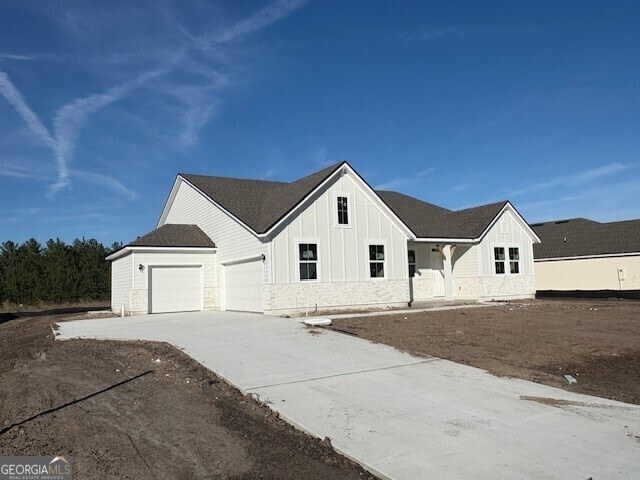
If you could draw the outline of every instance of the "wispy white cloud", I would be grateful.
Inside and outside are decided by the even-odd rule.
[[[73,177],[85,182],[91,183],[100,187],[106,187],[122,195],[126,198],[133,200],[139,197],[139,194],[126,186],[116,179],[104,174],[75,170],[70,170],[69,174]]]
[[[211,58],[196,52],[238,41],[281,20],[305,4],[307,0],[277,0],[242,20],[209,33],[196,36],[191,35],[183,29],[183,35],[178,38],[178,47],[171,51],[166,45],[157,47],[164,54],[155,56],[150,51],[145,63],[161,63],[160,67],[147,69],[130,80],[119,83],[103,91],[75,99],[57,109],[54,114],[51,129],[47,127],[41,118],[29,105],[26,98],[5,72],[0,70],[0,92],[13,107],[39,141],[53,152],[57,176],[50,188],[50,194],[55,195],[59,190],[69,187],[73,178],[105,185],[129,198],[134,198],[137,194],[115,179],[105,175],[84,173],[80,175],[71,167],[81,131],[93,114],[131,95],[143,86],[150,92],[160,97],[178,98],[182,108],[174,117],[180,120],[182,129],[175,137],[180,146],[191,146],[197,142],[200,131],[215,117],[221,102],[221,89],[238,83],[231,76],[234,64],[225,63],[226,72],[213,65]],[[91,29],[85,28],[98,18],[78,8],[63,15],[59,20],[72,32],[87,34]],[[13,60],[51,60],[65,57],[56,54],[40,53],[28,54],[0,53],[0,59]],[[136,51],[118,57],[117,62],[130,68],[144,59],[131,63],[129,56],[136,57]],[[29,175],[14,169],[4,168],[4,176]],[[175,102],[166,101],[166,107],[175,109]],[[120,18],[121,13],[114,13],[114,18]],[[184,43],[185,37],[189,39],[190,46]]]
[[[320,167],[326,167],[334,163],[329,156],[327,152],[327,148],[325,147],[314,149],[311,154],[311,159],[314,163]]]
[[[522,103],[504,113],[500,115],[496,118],[487,123],[481,125],[466,132],[460,135],[460,138],[465,138],[479,133],[490,128],[512,116],[514,114],[529,104],[531,100]]]
[[[0,176],[28,179],[43,180],[43,179],[52,180],[36,172],[31,169],[15,165],[6,163],[2,163],[0,166]]]
[[[53,61],[62,60],[70,58],[68,55],[51,53],[34,53],[24,54],[4,53],[0,52],[0,60],[27,61]]]
[[[256,12],[248,18],[238,22],[233,25],[213,34],[208,40],[201,38],[200,41],[205,43],[200,43],[201,47],[213,47],[233,41],[238,40],[247,35],[262,29],[286,17],[296,10],[303,6],[308,0],[279,0],[271,4]]]
[[[594,181],[603,177],[614,175],[628,170],[640,167],[640,163],[629,163],[615,162],[594,168],[557,177],[547,181],[538,182],[517,190],[512,191],[507,194],[508,197],[514,197],[528,193],[539,192],[540,190],[558,187],[570,187]]]
[[[469,183],[464,183],[453,187],[452,190],[456,192],[460,192],[465,190],[472,186],[473,185],[470,181]]]
[[[396,177],[375,186],[374,188],[378,190],[395,190],[418,184],[423,183],[438,170],[436,167],[430,167],[418,172],[415,175],[407,177]]]
[[[104,93],[91,95],[75,100],[59,109],[54,117],[54,132],[56,141],[54,150],[58,172],[57,181],[51,187],[53,194],[62,188],[69,186],[69,163],[73,157],[80,129],[86,123],[88,116],[117,101],[155,77],[168,73],[178,60],[180,56],[175,56],[168,65],[148,72],[144,72],[134,79],[110,88]]]
[[[55,148],[56,142],[52,135],[40,119],[29,106],[21,93],[15,86],[6,73],[0,70],[0,92],[15,109],[27,125],[43,144],[47,145],[51,148]]]

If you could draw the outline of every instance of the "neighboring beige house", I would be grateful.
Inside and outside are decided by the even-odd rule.
[[[282,314],[306,310],[398,306],[429,299],[501,299],[534,297],[533,245],[540,239],[508,201],[454,212],[396,192],[375,191],[348,163],[342,162],[290,183],[178,174],[156,229],[108,257],[112,262],[112,310],[128,314],[217,309]]]
[[[531,225],[543,243],[534,246],[536,288],[539,293],[566,292],[596,293],[621,292],[621,296],[632,296],[633,292],[640,294],[640,220],[601,223],[582,218],[547,222]]]

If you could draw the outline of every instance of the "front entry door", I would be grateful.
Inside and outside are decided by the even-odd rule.
[[[445,295],[444,269],[444,265],[442,257],[440,253],[436,248],[432,248],[430,255],[430,262],[433,286],[433,297],[444,297]]]

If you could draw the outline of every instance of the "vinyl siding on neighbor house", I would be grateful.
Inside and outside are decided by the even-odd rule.
[[[630,256],[614,256],[610,257],[558,260],[535,260],[535,281],[536,289],[542,291],[571,291],[578,290],[589,291],[612,290],[640,290],[640,254]],[[621,267],[623,271],[622,280],[618,272]]]

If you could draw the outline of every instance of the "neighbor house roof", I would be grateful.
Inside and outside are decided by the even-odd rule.
[[[128,244],[127,247],[188,247],[215,248],[215,244],[197,225],[179,224],[166,224],[138,238],[134,241]]]
[[[532,228],[541,239],[543,243],[534,245],[534,258],[537,259],[616,254],[640,252],[640,219],[636,220],[602,223],[583,218],[575,218],[573,219],[546,222],[531,225]]]
[[[188,174],[179,174],[186,180],[258,233],[265,233],[340,167],[345,163],[341,162],[328,167],[291,183],[244,179]]]
[[[290,183],[188,174],[178,175],[188,182],[259,234],[266,232],[290,212],[307,196],[347,162],[342,162],[330,166],[310,175]],[[380,198],[418,238],[449,238],[478,239],[508,202],[505,201],[462,210],[454,211],[396,192],[384,191],[376,191]]]

